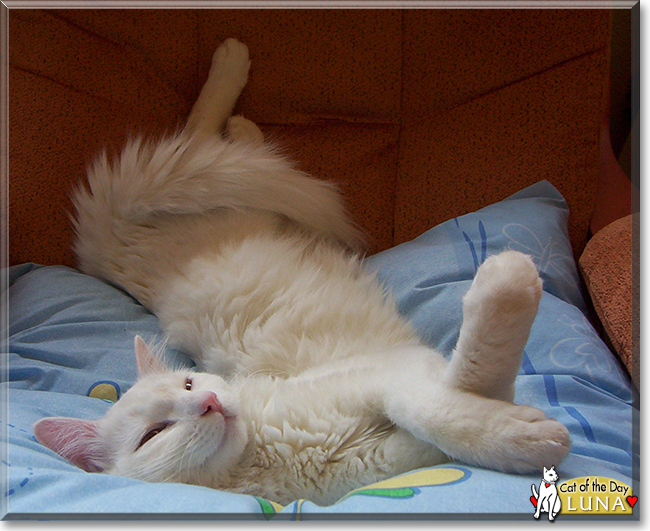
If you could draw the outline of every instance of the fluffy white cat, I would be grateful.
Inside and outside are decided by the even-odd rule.
[[[77,249],[81,270],[120,285],[157,315],[172,345],[192,355],[202,372],[167,369],[140,337],[134,342],[140,377],[100,421],[47,417],[34,427],[39,440],[85,470],[123,475],[150,481],[183,482],[257,495],[285,504],[300,497],[322,504],[331,504],[352,489],[417,468],[438,464],[452,459],[507,472],[535,473],[547,462],[559,463],[570,451],[568,429],[536,408],[513,404],[514,382],[543,288],[535,266],[526,255],[509,251],[487,258],[463,301],[463,325],[451,361],[424,345],[401,316],[384,288],[365,270],[357,253],[364,237],[349,218],[334,187],[298,171],[266,143],[255,124],[231,113],[249,74],[248,49],[230,38],[215,53],[209,77],[182,133],[153,144],[134,139],[112,163],[104,154],[89,170],[89,190],[82,186],[75,190]]]

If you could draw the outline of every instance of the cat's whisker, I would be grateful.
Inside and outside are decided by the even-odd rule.
[[[142,463],[134,468],[133,472],[146,481],[164,482],[169,480],[177,470],[176,465],[178,452],[183,450],[183,448],[176,448],[171,451],[164,452],[157,455],[155,460]]]
[[[195,441],[192,441],[193,444],[188,444],[184,446],[183,451],[180,457],[177,469],[181,471],[185,474],[192,469],[191,462],[192,464],[192,459],[197,450],[198,446]],[[191,447],[191,452],[188,458],[188,451]],[[183,463],[187,456],[187,464]]]
[[[134,475],[141,478],[146,481],[160,481],[161,472],[165,472],[171,468],[168,460],[169,454],[164,459],[160,459],[146,464],[146,466],[135,467],[133,470]]]

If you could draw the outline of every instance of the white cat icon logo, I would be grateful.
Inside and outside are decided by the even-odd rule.
[[[532,492],[531,501],[536,508],[534,518],[539,519],[541,512],[548,512],[549,521],[553,521],[561,509],[561,502],[556,485],[558,478],[557,474],[553,467],[547,470],[544,466],[543,479],[540,484],[539,489],[539,495],[536,490],[535,484],[531,485]]]

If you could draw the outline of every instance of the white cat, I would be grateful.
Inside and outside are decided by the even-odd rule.
[[[34,428],[39,440],[85,470],[124,475],[149,481],[183,482],[261,496],[285,504],[300,497],[328,505],[355,488],[411,470],[454,459],[502,471],[527,473],[539,470],[544,462],[559,462],[569,453],[568,429],[535,408],[513,404],[514,381],[541,295],[541,282],[532,260],[511,250],[485,260],[463,302],[464,318],[457,346],[449,364],[440,354],[423,345],[380,284],[364,268],[356,253],[364,238],[348,216],[334,187],[297,171],[269,145],[253,122],[230,114],[249,74],[248,48],[230,38],[215,53],[209,76],[183,132],[156,144],[133,140],[113,163],[102,155],[89,170],[90,191],[82,187],[75,191],[77,250],[82,270],[121,285],[157,315],[172,345],[191,354],[202,372],[166,369],[140,337],[134,341],[140,379],[99,421],[58,418],[41,419]]]
[[[534,483],[531,487],[533,495],[536,500],[536,510],[533,518],[539,519],[541,512],[547,512],[549,520],[553,521],[558,512],[561,510],[561,502],[556,485],[558,476],[553,466],[549,469],[543,468],[543,479],[540,484],[538,495]]]

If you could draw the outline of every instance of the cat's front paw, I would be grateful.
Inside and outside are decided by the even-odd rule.
[[[514,406],[501,426],[502,442],[505,450],[504,459],[498,468],[506,472],[523,473],[537,473],[545,467],[556,466],[567,456],[570,450],[570,438],[568,429],[562,424],[556,420],[547,418],[541,410],[526,406]]]
[[[212,63],[212,69],[214,74],[234,85],[241,90],[247,83],[250,64],[248,47],[235,39],[229,38],[221,44],[213,54]]]
[[[505,251],[499,254],[491,256],[480,266],[470,289],[465,298],[465,306],[474,307],[478,311],[486,311],[498,315],[517,315],[523,313],[536,313],[542,292],[542,283],[535,265],[529,256],[516,251]]]

